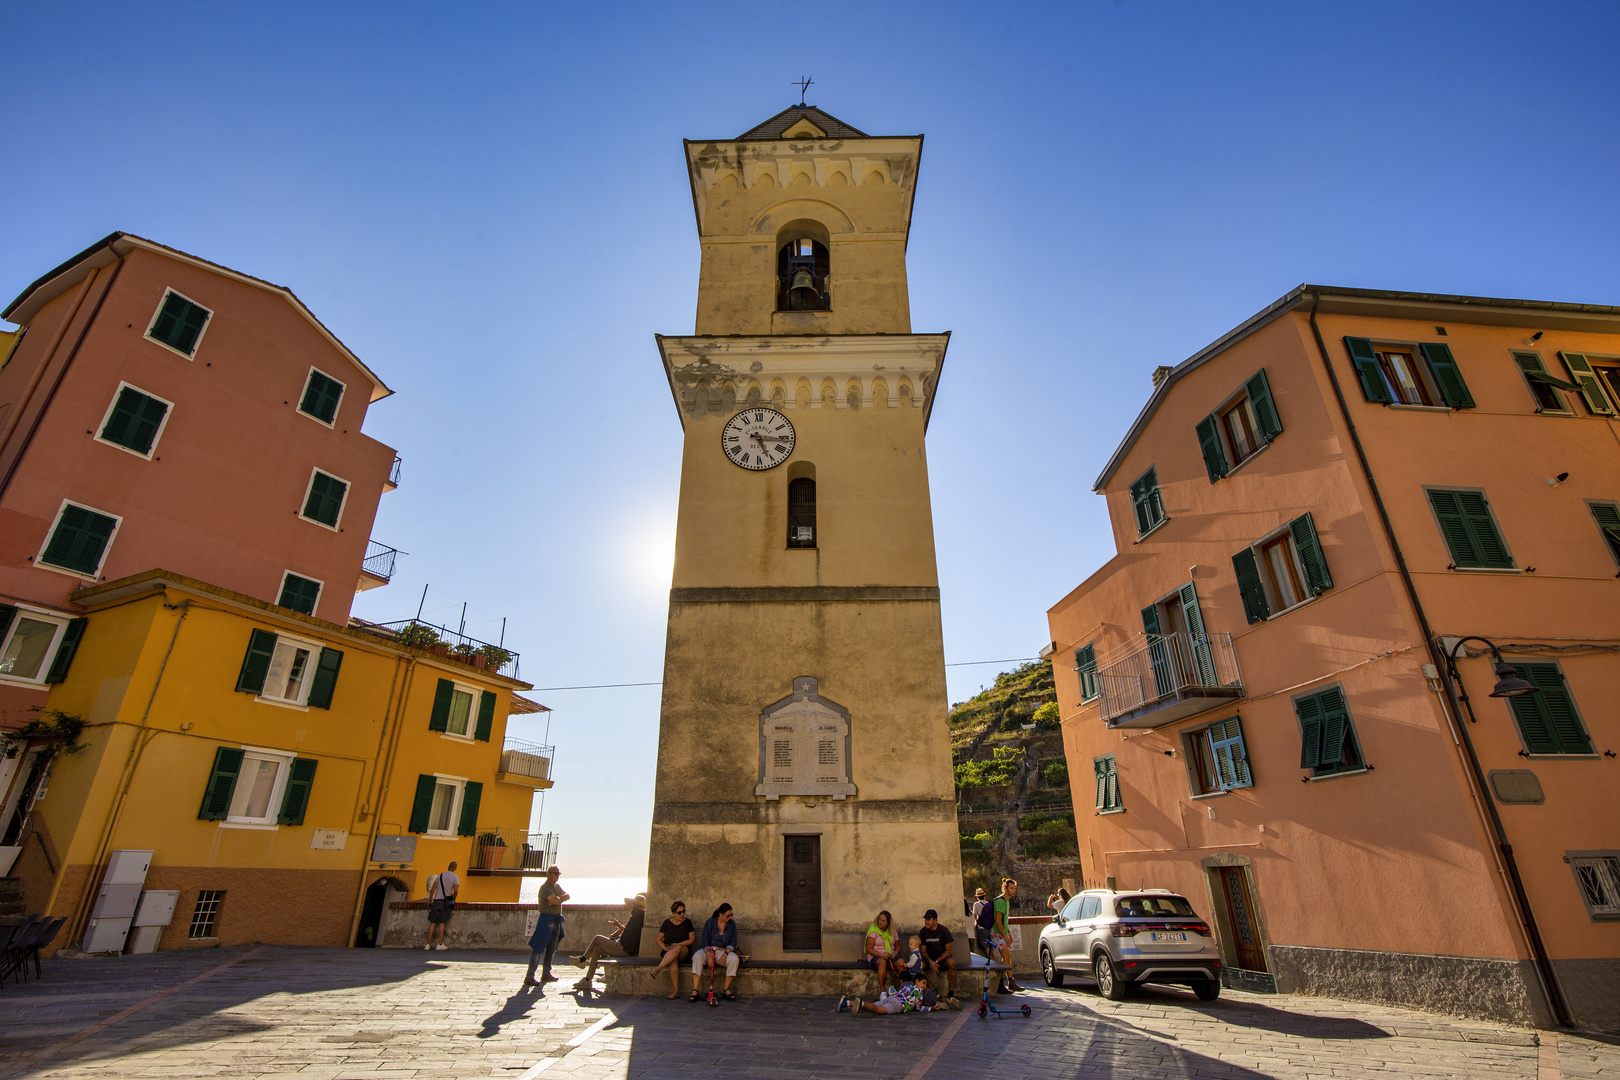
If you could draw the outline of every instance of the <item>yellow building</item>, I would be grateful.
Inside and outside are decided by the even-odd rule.
[[[22,879],[29,909],[69,919],[57,946],[81,944],[110,852],[152,851],[144,889],[179,891],[178,904],[158,947],[266,942],[315,945],[371,944],[386,882],[413,892],[453,860],[461,865],[463,901],[516,901],[520,876],[536,873],[547,856],[527,833],[533,791],[550,786],[549,750],[504,743],[508,713],[540,708],[513,693],[529,685],[492,672],[478,660],[403,644],[387,630],[342,626],[159,569],[80,590],[73,597],[87,618],[76,660],[48,700],[64,742],[34,739],[20,771],[49,770],[32,812],[30,838],[12,873]]]
[[[904,926],[936,907],[959,932],[961,886],[938,591],[924,437],[949,335],[910,333],[905,254],[922,138],[869,136],[813,107],[799,105],[734,139],[685,143],[702,257],[695,336],[657,339],[685,437],[668,628],[648,883],[655,905],[683,898],[700,920],[721,901],[733,904],[755,958],[854,959],[874,913],[887,907]]]

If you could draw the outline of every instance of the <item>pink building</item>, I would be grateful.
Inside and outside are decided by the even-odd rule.
[[[392,392],[289,290],[132,235],[116,232],[39,278],[0,314],[22,328],[0,370],[0,729],[27,721],[71,663],[82,624],[68,595],[89,585],[159,567],[341,624],[347,623],[355,591],[387,583],[395,552],[369,540],[378,500],[397,480],[395,450],[361,433],[367,407]]]

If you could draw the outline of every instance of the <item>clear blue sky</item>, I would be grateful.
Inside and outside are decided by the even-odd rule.
[[[450,596],[507,625],[525,677],[542,687],[653,680],[660,676],[681,435],[651,336],[692,331],[698,252],[680,139],[733,136],[798,100],[790,80],[813,75],[810,101],[871,134],[927,133],[909,259],[914,328],[955,331],[929,437],[948,661],[1031,656],[1046,638],[1044,610],[1113,553],[1103,505],[1089,485],[1148,394],[1152,367],[1177,362],[1300,282],[1620,304],[1619,6],[1594,4],[1112,4],[294,5],[55,5],[6,1],[0,289],[9,298],[42,272],[114,229],[134,232],[288,286],[399,392],[373,408],[366,430],[404,454],[404,484],[384,498],[374,537],[409,552],[392,586],[362,596],[355,613],[377,619],[411,616],[425,582],[447,616]],[[570,875],[640,875],[645,867],[659,697],[654,688],[537,694],[553,707],[560,780],[545,809]],[[608,410],[642,437],[605,445],[592,434],[592,416]],[[951,700],[969,697],[1000,668],[952,667]]]

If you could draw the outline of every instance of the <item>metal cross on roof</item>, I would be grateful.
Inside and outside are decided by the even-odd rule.
[[[807,76],[791,83],[791,85],[798,85],[801,89],[801,105],[805,104],[805,98],[809,85],[813,85],[813,80]]]

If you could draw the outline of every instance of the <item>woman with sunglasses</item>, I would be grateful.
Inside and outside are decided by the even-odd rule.
[[[671,906],[671,917],[664,921],[658,930],[657,943],[662,955],[653,975],[655,980],[667,967],[673,990],[666,998],[673,1000],[679,997],[680,961],[686,958],[695,939],[695,925],[686,917],[686,907],[683,901],[676,901]]]

